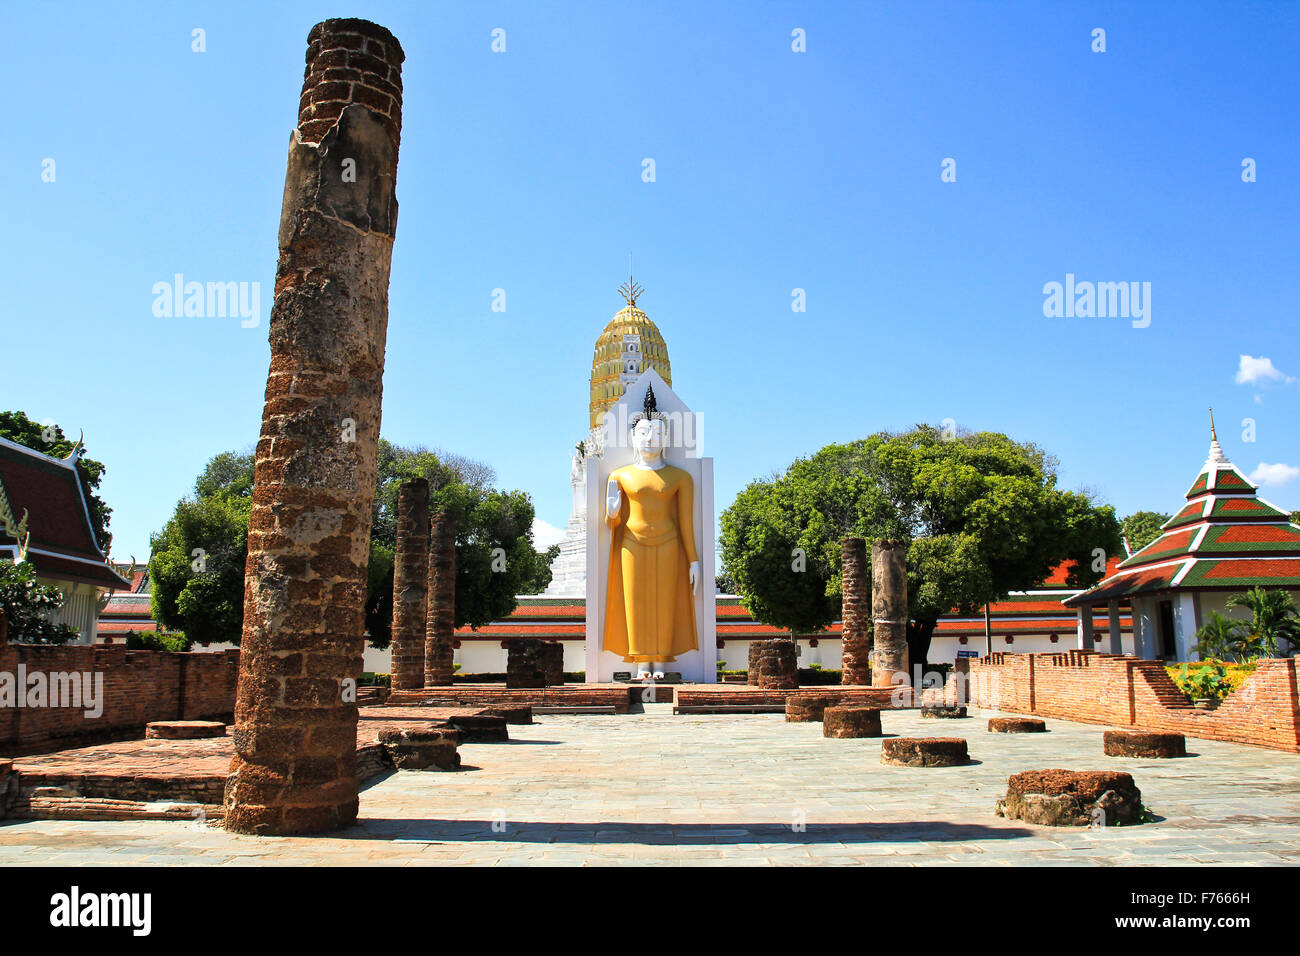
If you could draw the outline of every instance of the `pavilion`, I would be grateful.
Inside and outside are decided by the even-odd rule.
[[[1186,494],[1186,504],[1162,526],[1161,536],[1120,563],[1117,570],[1092,587],[1061,602],[1078,610],[1077,640],[1080,648],[1094,647],[1094,615],[1100,607],[1108,611],[1110,636],[1109,653],[1122,653],[1117,639],[1119,606],[1124,601],[1131,603],[1136,657],[1182,661],[1196,660],[1197,633],[1212,611],[1227,613],[1226,602],[1232,595],[1256,586],[1285,590],[1300,599],[1300,530],[1285,511],[1257,496],[1257,488],[1224,454],[1213,430],[1208,458]]]

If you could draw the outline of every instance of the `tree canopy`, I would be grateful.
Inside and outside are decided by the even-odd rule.
[[[46,425],[30,420],[23,411],[0,412],[0,436],[55,458],[66,458],[74,449],[76,442],[67,438],[59,426],[55,424]],[[78,460],[77,465],[97,543],[101,551],[108,553],[112,538],[109,528],[112,511],[96,493],[106,469],[102,463],[83,455]]]
[[[373,513],[365,615],[371,644],[386,648],[391,638],[392,595],[398,489],[402,480],[418,476],[430,480],[430,512],[446,509],[457,518],[457,625],[478,626],[507,616],[514,610],[516,594],[540,591],[550,582],[549,562],[559,547],[540,555],[533,550],[531,528],[535,510],[524,492],[494,490],[495,472],[484,463],[446,452],[397,446],[381,438]],[[164,529],[153,537],[150,564],[153,616],[168,629],[184,632],[189,640],[238,643],[242,629],[244,572],[247,555],[247,534],[252,498],[255,453],[227,451],[212,458],[196,480],[193,493],[180,502]]]
[[[751,483],[721,516],[721,553],[725,569],[751,611],[761,621],[802,634],[822,630],[839,617],[841,539],[845,536],[902,540],[908,545],[909,651],[913,662],[924,662],[938,617],[954,609],[973,614],[986,603],[1041,582],[1060,563],[1071,559],[1070,583],[1082,587],[1101,579],[1107,557],[1121,550],[1119,524],[1110,506],[1096,506],[1088,495],[1057,489],[1056,461],[1037,445],[992,432],[948,434],[932,426],[919,425],[905,433],[879,433],[851,443],[830,445],[772,478]]]
[[[1148,545],[1160,536],[1163,524],[1170,519],[1171,515],[1152,511],[1138,511],[1122,519],[1122,533],[1131,553],[1135,553]]]

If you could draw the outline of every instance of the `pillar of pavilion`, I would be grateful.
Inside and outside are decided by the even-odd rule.
[[[908,606],[906,568],[906,543],[901,541],[875,540],[872,546],[872,605],[873,627],[872,680],[874,686],[886,687],[910,684],[909,652],[907,640]]]
[[[424,685],[428,687],[452,684],[453,671],[455,616],[455,583],[456,573],[455,550],[456,524],[453,516],[444,511],[433,516],[428,567],[428,604],[424,648]]]
[[[842,648],[841,685],[867,685],[871,683],[870,657],[871,651],[871,588],[868,572],[865,540],[858,537],[844,537],[842,541],[841,585],[842,595]]]

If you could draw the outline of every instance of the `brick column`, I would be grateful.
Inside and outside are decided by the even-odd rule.
[[[267,834],[316,833],[350,825],[358,813],[355,682],[361,672],[372,500],[375,492],[390,261],[397,209],[395,185],[400,119],[400,45],[388,31],[365,20],[325,20],[310,31],[298,127],[291,137],[279,235],[279,258],[269,332],[271,357],[257,457],[245,579],[244,619],[233,741],[235,752],[225,790],[225,826],[236,832]]]
[[[451,685],[452,681],[454,648],[455,610],[455,547],[456,525],[453,517],[444,513],[440,513],[433,518],[428,571],[428,606],[425,635],[424,656],[424,683],[426,687]]]
[[[872,546],[872,597],[873,637],[872,672],[874,686],[896,686],[910,683],[907,635],[908,607],[906,569],[906,544],[899,541],[876,540]]]
[[[870,685],[870,661],[871,641],[870,614],[871,600],[868,576],[865,539],[846,536],[842,541],[842,670],[841,685]]]
[[[427,609],[429,543],[428,480],[416,478],[402,483],[399,489],[397,512],[397,533],[394,566],[391,690],[414,690],[424,686],[424,639]]]

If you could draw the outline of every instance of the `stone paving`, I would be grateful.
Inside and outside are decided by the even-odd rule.
[[[1300,755],[1189,738],[1187,759],[1129,760],[1102,755],[1102,727],[1049,719],[1047,734],[1007,735],[986,733],[987,710],[964,720],[923,720],[915,710],[883,714],[886,734],[966,736],[975,765],[954,768],[914,769],[881,766],[879,739],[824,739],[818,723],[786,723],[780,715],[672,716],[670,705],[646,705],[647,713],[622,716],[540,716],[534,726],[511,726],[511,743],[461,745],[465,769],[457,773],[391,773],[364,789],[358,826],[337,834],[307,838],[262,838],[236,835],[194,823],[33,821],[0,824],[0,865],[233,865],[266,864],[405,865],[634,864],[1117,865],[1279,864],[1300,862]],[[1004,820],[992,813],[1010,772],[1047,767],[1131,771],[1157,823],[1102,830],[1041,828]]]

